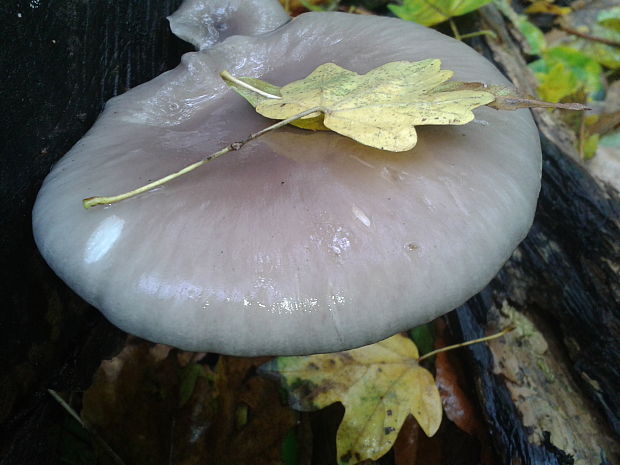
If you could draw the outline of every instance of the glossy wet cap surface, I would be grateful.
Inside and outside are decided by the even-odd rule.
[[[428,321],[460,305],[490,281],[531,226],[540,184],[540,151],[537,131],[528,111],[500,112],[487,108],[476,109],[477,120],[464,126],[419,128],[419,143],[411,152],[391,153],[368,148],[340,135],[286,128],[264,137],[180,179],[141,196],[110,206],[83,210],[81,198],[125,192],[174,171],[271,123],[258,115],[220,80],[218,73],[225,68],[234,75],[259,77],[281,85],[309,74],[317,65],[330,61],[361,74],[389,61],[441,58],[444,68],[455,70],[455,79],[508,84],[495,68],[470,48],[434,31],[401,20],[334,13],[308,13],[266,35],[233,36],[205,51],[187,54],[179,67],[110,101],[97,123],[56,166],[42,187],[33,214],[35,238],[43,256],[64,281],[120,328],[148,339],[190,350],[242,355],[315,353],[341,350],[367,344]]]

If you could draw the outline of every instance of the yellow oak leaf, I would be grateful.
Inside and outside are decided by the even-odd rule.
[[[427,435],[432,436],[439,427],[442,415],[442,408],[440,396],[431,373],[418,364],[418,350],[410,339],[402,335],[396,335],[381,342],[349,351],[300,357],[280,357],[261,367],[261,371],[278,375],[289,394],[289,400],[293,408],[300,410],[317,410],[339,401],[345,406],[345,413],[337,433],[337,456],[340,464],[352,464],[368,459],[375,460],[384,455],[392,446],[407,416],[411,413]]]
[[[263,101],[272,99],[275,97],[281,97],[280,91],[280,87],[274,85],[268,82],[255,78],[246,77],[234,78],[226,72],[222,72],[222,76],[230,87],[243,97],[254,107]],[[331,130],[323,125],[323,114],[310,118],[304,118],[296,120],[289,124],[303,129],[312,130]],[[243,84],[246,84],[250,87],[243,87]]]
[[[388,63],[361,75],[332,63],[322,64],[305,78],[286,85],[280,88],[254,78],[234,78],[224,71],[222,76],[230,86],[255,106],[258,113],[269,118],[282,120],[293,117],[297,114],[316,108],[316,112],[290,123],[308,129],[329,129],[366,145],[385,150],[398,152],[409,150],[414,147],[417,141],[416,125],[429,125],[466,124],[474,119],[473,109],[493,101],[494,95],[480,90],[436,91],[437,87],[451,78],[454,72],[448,70],[440,70],[440,59],[430,59],[417,62],[400,61]],[[267,95],[250,95],[255,85],[260,91],[264,89]]]
[[[256,105],[256,111],[266,117],[283,120],[316,107],[317,113],[310,114],[310,119],[324,113],[323,124],[330,129],[366,145],[385,150],[398,152],[412,149],[417,142],[416,125],[466,124],[474,119],[472,109],[495,100],[492,94],[477,90],[465,90],[442,92],[435,92],[435,88],[451,78],[454,72],[440,69],[440,59],[430,59],[417,62],[403,61],[388,63],[361,75],[332,63],[320,65],[304,79],[290,83],[280,88],[281,99],[264,99]]]

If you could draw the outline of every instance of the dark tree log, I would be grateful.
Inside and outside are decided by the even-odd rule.
[[[490,428],[496,451],[506,464],[618,463],[620,459],[617,439],[620,434],[620,397],[617,392],[620,381],[620,284],[618,277],[620,262],[620,196],[616,189],[592,178],[585,168],[575,160],[576,152],[564,127],[548,111],[537,112],[535,116],[540,128],[543,153],[542,187],[535,222],[528,236],[491,284],[477,296],[448,317],[456,337],[463,340],[473,339],[516,319],[526,324],[533,337],[513,338],[510,347],[503,351],[497,344],[473,346],[466,350],[468,366],[474,374],[479,400]],[[485,26],[495,30],[499,38],[481,45],[481,51],[490,58],[525,92],[534,93],[534,82],[523,58],[523,52],[509,33],[510,29],[493,6],[482,9]],[[508,368],[512,364],[527,370],[527,375]],[[547,422],[542,418],[546,415],[556,420]],[[535,426],[531,424],[532,417],[538,421]],[[523,389],[530,389],[529,398]]]
[[[0,326],[0,463],[23,464],[57,463],[57,422],[64,416],[45,391],[47,387],[78,389],[88,383],[100,361],[124,336],[60,282],[40,258],[32,239],[30,214],[37,191],[50,168],[90,127],[108,99],[177,65],[182,53],[190,47],[172,36],[165,18],[180,4],[180,0],[135,1],[81,0],[24,1],[8,0],[0,3],[0,21],[4,39],[0,54],[0,69],[4,70],[1,90],[2,110],[0,125],[2,150],[0,181],[2,213],[0,217],[0,279],[3,299]]]
[[[583,463],[586,458],[599,460],[584,463],[614,463],[618,458],[618,450],[612,438],[619,433],[620,398],[616,392],[620,382],[620,298],[615,264],[619,261],[618,248],[620,206],[616,192],[604,190],[576,163],[568,158],[541,134],[544,149],[543,186],[535,222],[528,236],[492,283],[480,294],[448,317],[459,339],[468,340],[483,336],[486,328],[497,328],[502,318],[502,307],[507,303],[532,320],[545,339],[549,349],[540,354],[551,376],[559,377],[566,367],[572,379],[535,387],[523,380],[506,375],[505,370],[497,370],[498,358],[502,361],[502,355],[480,344],[467,349],[467,360],[471,371],[475,376],[480,403],[490,427],[498,455],[505,458],[505,463],[556,464]],[[524,425],[524,414],[507,385],[527,386],[537,391],[531,395],[549,397],[566,395],[564,382],[576,384],[570,388],[573,403],[581,403],[582,408],[574,413],[573,429],[583,429],[584,436],[596,434],[599,449],[589,455],[583,438],[558,438],[539,424],[540,430],[532,437],[532,428]],[[514,346],[508,349],[515,355],[521,367],[528,367],[530,379],[534,370],[545,371],[527,364],[532,354],[520,355]],[[556,446],[554,440],[565,443],[570,439],[576,442],[565,449]],[[587,424],[585,417],[589,418],[601,428]],[[584,393],[590,401],[578,400]],[[555,411],[547,414],[559,415],[563,412]],[[567,431],[559,431],[555,434],[566,435]]]

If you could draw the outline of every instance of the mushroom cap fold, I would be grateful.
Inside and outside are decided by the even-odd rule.
[[[478,120],[463,126],[420,127],[418,145],[410,152],[390,153],[366,147],[338,134],[284,127],[186,176],[140,196],[109,206],[83,210],[80,199],[88,196],[119,194],[175,171],[270,124],[222,82],[218,73],[225,69],[237,76],[256,76],[280,86],[305,76],[322,63],[332,62],[361,74],[390,61],[439,58],[458,80],[510,85],[495,67],[469,47],[435,31],[396,19],[335,13],[307,13],[269,33],[230,36],[210,48],[186,54],[178,67],[109,101],[96,124],[56,165],[41,189],[33,211],[34,236],[42,254],[58,276],[121,329],[145,338],[185,349],[238,355],[319,353],[348,349],[377,341],[446,313],[474,295],[492,279],[526,234],[532,222],[540,185],[541,155],[537,130],[528,111],[500,112],[485,107],[475,110]]]
[[[168,19],[173,33],[180,38],[192,44],[198,50],[205,50],[227,37],[235,35],[256,35],[272,31],[291,19],[283,10],[278,0],[186,0]]]

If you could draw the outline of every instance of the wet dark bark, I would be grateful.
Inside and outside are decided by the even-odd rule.
[[[3,44],[0,50],[0,68],[2,72],[0,130],[2,161],[0,172],[0,225],[0,287],[3,300],[0,318],[0,462],[4,464],[31,463],[57,463],[55,438],[63,415],[44,390],[48,387],[63,389],[69,386],[77,390],[89,380],[104,354],[109,354],[122,335],[57,279],[41,259],[32,240],[30,214],[37,191],[50,168],[90,127],[108,99],[175,66],[187,46],[171,35],[165,18],[180,4],[180,0],[123,1],[109,0],[82,1],[78,0],[27,1],[7,0],[0,3],[0,28],[3,32]]]
[[[590,455],[589,463],[618,463],[618,449],[613,444],[620,435],[620,397],[617,392],[620,381],[620,283],[618,272],[620,264],[620,195],[618,191],[593,179],[582,165],[574,159],[577,155],[563,128],[549,113],[539,112],[535,116],[539,125],[543,154],[542,187],[535,221],[526,239],[490,285],[448,317],[456,339],[467,340],[482,336],[491,329],[497,329],[502,307],[508,304],[531,320],[551,346],[545,357],[551,375],[567,375],[569,383],[575,383],[569,395],[584,408],[573,415],[584,417],[584,426],[576,422],[572,429],[587,428],[585,419],[605,426],[589,433],[599,439],[600,450]],[[468,367],[473,374],[479,401],[489,427],[497,455],[507,464],[569,464],[580,459],[555,444],[551,431],[524,426],[524,414],[496,360],[484,344],[465,349]],[[498,40],[477,41],[477,49],[497,65],[524,92],[534,93],[535,83],[525,64],[524,54],[511,29],[493,6],[481,10],[484,26],[497,32]],[[549,383],[536,395],[560,398],[567,395],[560,383]],[[584,451],[589,447],[574,441],[576,451]],[[525,366],[528,358],[517,354],[516,359]],[[537,434],[539,441],[531,441]]]
[[[556,340],[565,358],[564,360],[581,391],[577,394],[587,396],[607,422],[614,435],[620,435],[620,398],[617,393],[620,380],[620,300],[618,276],[615,266],[619,263],[620,205],[617,193],[596,183],[583,168],[560,152],[558,148],[541,135],[544,153],[543,184],[535,222],[527,238],[497,277],[485,290],[448,317],[458,339],[468,340],[483,336],[488,325],[489,310],[507,301],[517,309],[544,320],[545,337]],[[504,463],[543,464],[573,464],[572,456],[551,443],[546,436],[542,444],[534,445],[527,439],[531,431],[523,425],[522,416],[514,404],[503,377],[494,374],[492,354],[483,344],[466,349],[469,367],[474,376],[480,403],[489,426],[498,456],[505,459]],[[602,449],[600,464],[614,463],[613,451]]]

